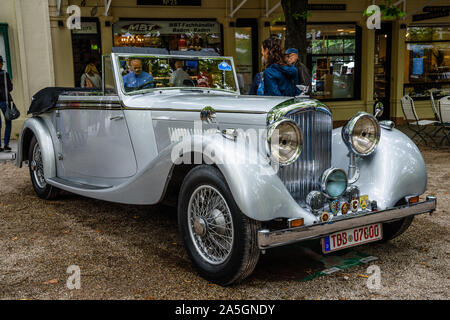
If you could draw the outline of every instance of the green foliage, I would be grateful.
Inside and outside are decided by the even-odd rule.
[[[292,17],[296,20],[302,19],[300,20],[306,21],[307,19],[312,17],[312,13],[306,10],[300,13],[298,12],[297,11],[292,13]],[[271,21],[274,23],[281,21],[285,21],[284,14],[282,14]]]
[[[380,10],[381,14],[381,18],[387,20],[392,20],[406,16],[406,12],[404,12],[394,5],[392,0],[385,0],[385,4],[379,5]],[[363,16],[368,17],[374,14],[376,12],[374,11],[368,11],[367,9],[363,11]]]

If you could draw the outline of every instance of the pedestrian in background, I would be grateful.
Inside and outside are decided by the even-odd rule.
[[[263,72],[258,72],[255,76],[253,80],[252,85],[249,92],[249,95],[264,95],[264,88],[263,73],[265,69],[265,64],[266,64],[265,60],[263,55],[262,60]]]
[[[97,68],[96,67],[94,63],[90,63],[86,66],[85,71],[86,72],[82,75],[81,80],[81,87],[84,88],[98,88],[102,87],[102,80]]]
[[[5,129],[4,146],[2,149],[1,142],[1,137],[2,121],[0,115],[0,152],[7,151],[11,151],[11,148],[9,146],[10,137],[11,133],[12,123],[10,120],[7,120],[5,115],[7,106],[7,101],[13,101],[10,97],[10,93],[13,89],[13,85],[7,72],[2,70],[4,61],[2,56],[0,56],[0,108],[5,118]]]
[[[185,79],[186,80],[190,80],[189,74],[183,69],[183,61],[179,60],[177,60],[174,65],[175,69],[172,73],[169,80],[169,85],[175,87],[183,87]]]
[[[299,59],[298,50],[294,48],[290,48],[285,51],[285,55],[286,61],[289,65],[292,65],[296,67],[298,74],[299,85],[300,84],[306,86],[310,87],[311,89],[311,83],[312,79],[311,74],[309,70]]]
[[[284,53],[281,47],[279,39],[271,37],[263,41],[262,46],[262,54],[266,62],[267,66],[263,73],[264,89],[264,96],[294,96],[300,94],[299,89],[295,86],[299,84],[298,79],[298,73],[296,67],[286,64]]]

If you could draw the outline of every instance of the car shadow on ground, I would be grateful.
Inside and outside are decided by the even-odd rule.
[[[101,232],[103,236],[112,236],[126,246],[132,246],[140,250],[147,261],[157,259],[171,268],[178,268],[197,276],[194,268],[187,255],[179,235],[176,208],[164,205],[144,206],[117,204],[104,201],[91,199],[69,193],[63,192],[57,201],[47,201],[46,204],[61,214],[66,214],[86,228],[90,228],[94,232]],[[322,252],[320,240],[312,240],[305,242],[266,250],[265,254],[261,254],[260,259],[253,273],[248,279],[252,282],[276,282],[288,280],[305,280],[326,269],[342,264],[344,260],[357,257],[360,252],[352,249],[348,249],[325,255]]]

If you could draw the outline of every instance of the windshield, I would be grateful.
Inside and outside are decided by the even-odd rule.
[[[164,56],[152,57],[146,56],[128,56],[124,57],[118,56],[122,82],[123,91],[129,93],[145,90],[169,88],[200,88],[230,91],[237,91],[237,86],[235,80],[233,69],[233,63],[230,58],[216,57],[198,57]]]

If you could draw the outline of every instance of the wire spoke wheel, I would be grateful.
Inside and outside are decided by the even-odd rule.
[[[32,153],[32,157],[30,165],[35,181],[39,188],[43,189],[47,186],[44,176],[43,164],[41,151],[40,147],[38,143],[37,142],[34,146]]]
[[[36,137],[32,137],[29,147],[28,151],[29,169],[30,176],[34,190],[39,197],[46,200],[52,200],[57,199],[60,192],[59,189],[49,184],[46,179],[44,173],[44,160],[42,154],[42,149]]]
[[[233,235],[234,233],[232,216],[229,208],[222,194],[215,188],[209,185],[201,185],[191,195],[188,206],[188,223],[190,236],[199,255],[210,264],[216,265],[225,262],[231,253],[234,239]]]

